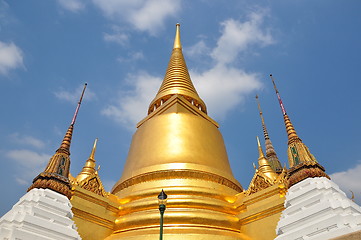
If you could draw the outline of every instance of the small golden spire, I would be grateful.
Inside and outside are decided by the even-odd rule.
[[[286,130],[288,137],[288,157],[290,168],[288,172],[288,188],[295,184],[307,178],[312,177],[324,177],[329,178],[329,176],[325,173],[325,169],[319,164],[315,158],[310,152],[308,148],[302,141],[298,136],[293,126],[285,109],[278,90],[275,83],[271,73],[270,77],[273,83],[274,88],[283,114]]]
[[[98,138],[96,138],[94,142],[94,143],[91,153],[89,157],[89,159],[93,159],[94,161],[94,157],[95,155],[96,149]]]
[[[95,156],[96,149],[98,138],[96,138],[90,155],[84,166],[81,171],[76,178],[77,181],[80,182],[85,179],[89,176],[95,173],[96,173],[96,169]]]
[[[258,106],[260,117],[261,118],[264,135],[266,150],[266,156],[273,170],[277,173],[281,173],[282,171],[282,167],[280,162],[278,158],[272,143],[269,137],[269,136],[265,123],[262,110],[260,104],[259,98],[257,94],[256,97],[256,98]]]
[[[34,188],[38,188],[49,189],[53,190],[66,196],[70,199],[71,196],[69,176],[70,160],[70,147],[74,126],[78,113],[87,84],[85,83],[82,93],[70,125],[64,137],[60,146],[55,153],[50,159],[44,171],[34,178],[33,183],[28,189],[27,192]]]
[[[258,146],[259,154],[259,159],[264,158],[265,158],[262,148],[260,143],[259,138],[260,137],[256,136]]]
[[[196,107],[202,111],[202,112],[207,113],[206,106],[202,99],[199,96],[191,80],[185,60],[182,51],[182,47],[180,37],[180,24],[176,24],[176,31],[174,43],[174,46],[166,72],[165,76],[158,92],[156,96],[150,104],[148,111],[148,115],[168,100],[172,96],[176,94],[182,95],[184,97]]]
[[[277,174],[272,168],[269,163],[269,162],[264,155],[260,142],[258,137],[257,135],[257,140],[259,153],[258,164],[258,170],[261,172],[271,180],[276,180],[278,175]]]

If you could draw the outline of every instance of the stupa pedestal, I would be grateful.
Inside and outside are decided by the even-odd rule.
[[[76,227],[72,219],[73,215],[69,199],[65,196],[49,189],[42,189],[34,188],[24,195],[13,207],[13,208],[0,219],[0,239],[19,240],[48,240],[52,239],[61,240],[76,240],[81,239],[77,232]]]
[[[286,194],[285,209],[282,214],[276,230],[278,237],[274,240],[290,240],[294,239],[301,240],[323,240],[333,238],[361,230],[361,207],[348,198],[344,192],[339,189],[338,185],[325,177],[318,177],[316,178],[308,178],[292,186]]]

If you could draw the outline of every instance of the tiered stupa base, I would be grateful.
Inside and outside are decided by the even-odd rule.
[[[71,205],[69,199],[65,196],[49,189],[39,189],[35,188],[26,193],[13,207],[13,208],[0,219],[0,239],[19,240],[48,240],[52,239],[61,240],[76,240],[81,239],[76,230],[76,226],[72,220],[73,214],[71,210]]]
[[[292,186],[288,191],[286,196],[285,207],[286,208],[283,212],[276,231],[278,236],[275,240],[323,240],[333,238],[361,230],[361,207],[348,198],[342,190],[332,181],[324,177],[318,178],[309,178]]]
[[[241,232],[238,218],[233,203],[236,199],[236,195],[240,190],[236,190],[226,185],[226,179],[222,184],[214,181],[197,178],[191,179],[197,176],[197,172],[189,170],[189,174],[184,170],[179,170],[183,174],[174,179],[146,181],[123,189],[116,193],[122,204],[119,212],[119,216],[115,222],[115,230],[112,235],[105,239],[110,240],[120,239],[135,240],[155,240],[159,239],[159,228],[160,214],[158,208],[157,196],[163,187],[168,196],[164,218],[164,239],[171,240],[198,240],[202,239],[206,240],[236,240],[251,239],[244,236]],[[200,176],[207,173],[199,172]],[[177,171],[174,171],[174,177]]]

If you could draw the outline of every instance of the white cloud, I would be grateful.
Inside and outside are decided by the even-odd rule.
[[[13,43],[5,43],[0,41],[0,74],[6,75],[7,74],[9,70],[24,66],[23,65],[23,54],[20,48],[18,47]]]
[[[106,17],[116,21],[125,21],[133,27],[138,30],[142,31],[146,31],[153,35],[161,28],[163,27],[164,22],[168,17],[173,16],[180,10],[181,4],[181,0],[175,0],[171,1],[167,0],[131,0],[133,1],[125,0],[93,0],[93,3],[102,10]]]
[[[141,52],[136,52],[128,54],[128,57],[124,58],[125,57],[121,57],[117,58],[118,61],[122,63],[125,62],[133,62],[135,61],[144,59],[144,54]]]
[[[242,69],[234,67],[233,63],[237,58],[241,54],[248,50],[253,46],[266,46],[275,43],[268,29],[264,30],[262,24],[265,17],[266,11],[260,11],[249,14],[247,21],[241,22],[233,19],[229,19],[221,23],[222,29],[222,33],[217,42],[217,46],[211,50],[210,56],[214,61],[214,66],[202,72],[191,71],[191,75],[198,90],[200,95],[207,104],[210,116],[220,119],[223,119],[230,110],[234,109],[237,105],[241,104],[245,96],[261,87],[260,76],[256,73],[249,73]],[[205,44],[203,39],[193,47],[201,47],[200,51],[191,50],[191,54],[204,54],[208,48]]]
[[[14,142],[19,144],[28,145],[32,146],[36,148],[42,148],[46,145],[45,144],[42,140],[35,138],[31,136],[25,135],[21,135],[18,133],[14,133],[10,135],[10,139]]]
[[[245,95],[261,87],[258,74],[249,74],[242,70],[222,65],[216,65],[215,67],[207,71],[201,73],[191,72],[192,77],[199,94],[206,104],[208,109],[208,114],[212,117],[218,119],[223,119],[230,110],[234,109],[237,105],[241,103]]]
[[[79,11],[84,9],[85,7],[84,3],[80,0],[57,0],[58,4],[63,8],[70,11],[75,12],[79,12]]]
[[[39,166],[43,165],[50,159],[51,155],[44,154],[40,154],[36,152],[28,150],[23,149],[21,150],[12,150],[7,153],[7,156],[13,160],[15,160],[19,165],[30,168]]]
[[[190,57],[190,58],[204,55],[208,54],[210,50],[209,49],[205,43],[204,40],[201,40],[194,45],[193,46],[184,48],[184,52],[186,56]]]
[[[78,85],[80,86],[73,91],[68,91],[63,89],[57,90],[59,91],[54,92],[54,94],[58,99],[67,101],[72,103],[76,103],[78,102],[81,95],[81,93],[84,87],[84,85]],[[86,101],[96,99],[96,94],[89,89],[89,85],[88,84],[86,91],[85,91],[83,100]]]
[[[151,101],[154,97],[161,83],[161,79],[157,77],[152,76],[145,72],[140,72],[133,75],[129,75],[127,81],[130,86],[131,90],[119,93],[119,97],[114,104],[107,106],[101,113],[111,118],[128,128],[134,129],[136,123],[138,122],[147,115],[148,106]]]
[[[24,185],[29,185],[34,177],[38,174],[44,170],[45,166],[49,159],[50,159],[51,155],[36,152],[24,149],[18,150],[12,150],[7,152],[6,156],[16,163],[18,173],[15,177],[15,179],[19,184]]]
[[[124,33],[119,33],[119,32],[117,33],[110,34],[108,33],[104,33],[103,37],[105,41],[109,42],[113,42],[117,43],[121,45],[124,45],[128,40],[128,35]]]
[[[226,64],[230,63],[235,60],[237,56],[240,52],[244,51],[252,45],[258,45],[265,46],[274,43],[274,41],[269,31],[262,29],[262,25],[265,15],[265,11],[258,12],[253,12],[249,15],[249,19],[245,22],[241,22],[233,19],[229,19],[221,23],[222,28],[222,35],[219,39],[217,43],[217,47],[212,51],[211,55],[218,63],[222,64]]]
[[[342,190],[349,196],[351,195],[351,191],[353,191],[355,195],[355,199],[358,204],[361,204],[361,185],[360,183],[361,179],[360,175],[361,171],[361,161],[358,161],[357,165],[355,167],[348,169],[344,171],[334,173],[330,175],[331,179],[336,183],[337,183]]]
[[[103,39],[107,42],[113,42],[121,45],[125,45],[128,41],[129,40],[129,36],[125,33],[121,31],[123,30],[119,27],[114,25],[110,28],[112,28],[112,33],[104,33],[103,35]]]

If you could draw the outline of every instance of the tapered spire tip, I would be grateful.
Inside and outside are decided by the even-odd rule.
[[[89,159],[94,159],[95,157],[95,153],[98,139],[97,137],[94,142],[93,146]]]
[[[265,158],[263,151],[261,146],[260,141],[258,136],[256,136],[257,142],[259,153],[259,158]]]
[[[272,81],[277,97],[279,102],[279,104],[281,108],[283,115],[287,115],[286,111],[280,96],[279,92],[277,88],[273,77],[271,73],[270,76],[270,77]]]
[[[260,137],[256,136],[258,147],[262,146],[260,144],[259,138]]]
[[[174,48],[173,46],[174,50],[176,48],[182,48],[180,37],[180,25],[178,22],[176,25],[176,33],[174,43]]]
[[[74,125],[75,124],[78,113],[80,106],[81,105],[85,90],[86,90],[87,84],[88,83],[85,83],[80,97],[78,104],[76,109],[72,120],[71,125]]]

